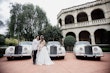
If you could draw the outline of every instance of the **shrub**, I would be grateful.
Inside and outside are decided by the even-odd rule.
[[[5,54],[5,49],[0,48],[0,58],[4,56],[2,55]]]
[[[66,49],[67,50],[72,51],[72,49],[76,41],[76,39],[72,36],[68,35],[70,36],[67,36],[64,40],[64,45]]]
[[[10,38],[6,38],[5,40],[5,44],[9,46],[9,45],[12,46],[13,45],[14,46],[18,44],[18,40],[13,38],[8,39]]]
[[[4,36],[0,34],[0,43],[1,47],[3,45],[5,45],[5,36]]]
[[[99,46],[101,47],[103,52],[110,52],[110,45],[102,45],[104,46]]]

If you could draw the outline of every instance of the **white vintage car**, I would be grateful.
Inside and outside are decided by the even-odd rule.
[[[5,51],[4,57],[5,55],[9,61],[10,60],[11,60],[15,58],[16,57],[20,57],[27,56],[31,58],[32,54],[32,42],[28,41],[23,41],[25,42],[20,42],[18,46],[9,46]]]
[[[73,51],[75,55],[77,59],[78,57],[78,59],[82,57],[94,57],[98,60],[100,60],[100,59],[103,55],[102,49],[98,46],[93,46],[87,41],[78,41],[80,42],[76,42],[74,47],[73,50]]]
[[[64,59],[66,53],[65,48],[59,43],[61,42],[55,41],[49,41],[47,44],[47,49],[50,56],[51,57],[59,57],[63,59]]]

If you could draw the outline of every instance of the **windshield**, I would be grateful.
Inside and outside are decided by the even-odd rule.
[[[47,45],[55,44],[60,45],[60,42],[54,41],[50,42],[48,42]]]
[[[78,41],[80,42],[76,42],[75,45],[81,45],[85,44],[89,45],[91,44],[87,41]]]
[[[19,45],[32,45],[32,42],[20,42]]]

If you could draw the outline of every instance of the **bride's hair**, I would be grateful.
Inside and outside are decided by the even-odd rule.
[[[40,44],[42,41],[43,43],[44,37],[42,34],[40,37]],[[41,40],[42,38],[43,40]]]
[[[44,39],[44,36],[43,35],[39,36],[43,39]]]

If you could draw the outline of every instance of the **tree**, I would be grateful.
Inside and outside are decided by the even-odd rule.
[[[10,33],[11,37],[15,37],[16,36],[21,39],[21,40],[25,38],[25,40],[32,40],[35,35],[39,33],[37,32],[40,31],[44,28],[42,27],[48,24],[48,20],[47,19],[46,14],[39,6],[35,6],[32,4],[23,4],[25,5],[17,4],[12,4],[12,8],[10,12],[11,13],[10,22],[8,26],[9,26],[9,35]]]
[[[46,26],[45,27],[42,32],[44,33],[42,33],[44,36],[46,41],[60,41],[63,37],[61,33],[61,32],[60,28],[59,28],[55,26],[48,25]]]
[[[0,27],[4,26],[4,24],[0,19]]]
[[[20,20],[18,19],[19,15],[21,12],[21,4],[17,4],[13,5],[12,3],[12,9],[10,11],[11,15],[10,20],[8,27],[9,29],[10,37],[14,37],[14,36],[19,34],[20,30],[20,27],[23,26],[19,24]]]
[[[0,35],[0,46],[5,44],[5,36],[1,34]]]
[[[73,50],[73,47],[76,41],[76,39],[72,36],[68,35],[70,36],[65,37],[64,41],[64,45],[66,49],[66,50],[71,51]]]

